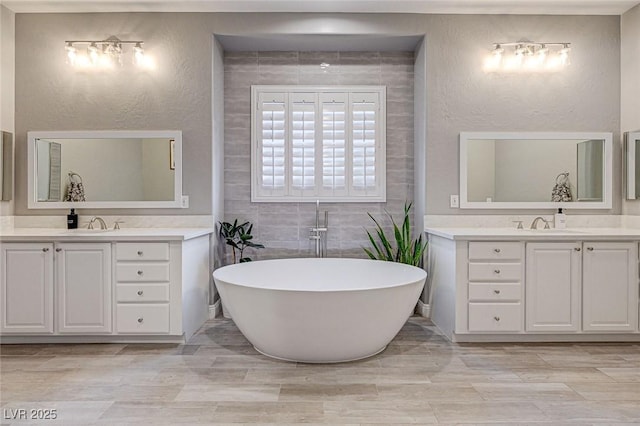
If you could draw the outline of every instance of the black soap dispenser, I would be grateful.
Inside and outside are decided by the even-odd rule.
[[[69,215],[67,215],[67,228],[70,229],[77,229],[78,227],[78,216],[75,212],[75,209],[72,208]]]

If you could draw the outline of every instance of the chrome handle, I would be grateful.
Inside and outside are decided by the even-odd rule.
[[[498,322],[500,321],[500,317],[496,316],[495,315],[494,319],[497,323]]]
[[[139,323],[143,323],[143,318],[141,317],[137,319],[138,324]]]
[[[495,295],[496,294],[500,294],[500,290],[494,290]]]
[[[500,253],[501,251],[501,249],[497,248],[495,249],[494,250],[495,253]]]
[[[143,275],[143,271],[142,270],[138,270],[137,273],[138,276],[142,276]]]
[[[56,252],[60,252],[63,250],[60,248],[56,248],[55,250]]]
[[[593,251],[595,249],[592,247],[587,247],[588,252],[589,251]]]
[[[139,256],[143,256],[143,251],[137,251],[137,255]]]
[[[579,252],[581,251],[581,248],[579,247],[577,247],[573,249],[576,251]]]
[[[141,290],[137,291],[137,294],[140,296],[144,295],[143,294],[143,292],[144,291]]]
[[[49,248],[42,248],[43,253],[44,252],[48,252],[49,250]]]
[[[500,274],[501,271],[499,269],[495,269],[494,272],[496,274]]]

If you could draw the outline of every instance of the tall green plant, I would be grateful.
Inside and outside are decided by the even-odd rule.
[[[232,255],[233,263],[243,263],[252,261],[252,259],[248,257],[244,257],[244,250],[249,247],[252,248],[264,248],[264,245],[252,241],[253,237],[251,233],[253,226],[249,221],[239,224],[236,218],[233,223],[227,222],[219,222],[220,226],[219,236],[224,239],[227,245],[232,246]]]
[[[377,241],[369,230],[365,230],[372,245],[372,249],[363,248],[366,254],[372,259],[377,260],[382,260],[403,263],[415,266],[422,266],[423,261],[423,257],[427,247],[427,242],[423,240],[422,232],[416,240],[411,237],[410,210],[413,204],[407,201],[404,206],[404,217],[401,226],[397,225],[391,214],[387,213],[392,223],[393,229],[393,237],[395,241],[395,248],[392,244],[391,238],[387,237],[385,231],[378,221],[369,213],[367,213],[376,225],[375,233],[377,237]]]

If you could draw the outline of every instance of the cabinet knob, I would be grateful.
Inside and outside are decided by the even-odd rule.
[[[501,251],[501,249],[499,248],[495,248],[494,251],[496,253],[500,253]]]
[[[579,247],[575,247],[574,250],[578,252],[582,251],[581,250],[581,248]]]
[[[496,294],[500,294],[500,290],[494,290],[495,295]]]
[[[143,323],[143,318],[141,317],[137,319],[138,324],[139,323]]]
[[[500,269],[495,269],[494,272],[496,274],[500,274],[501,270],[500,272]]]
[[[138,252],[137,250],[137,255],[139,256],[143,256],[143,251],[139,250]]]
[[[496,316],[495,315],[494,319],[497,323],[498,322],[500,321],[500,317]]]
[[[138,276],[142,276],[143,275],[143,271],[142,270],[138,270],[137,273]]]
[[[56,248],[55,250],[56,252],[60,252],[63,250],[60,248]]]
[[[139,290],[138,292],[137,290],[137,294],[140,296],[144,295],[143,294],[143,290]]]
[[[592,247],[587,247],[588,252],[589,251],[593,251],[595,249]]]
[[[48,252],[49,250],[49,248],[42,248],[43,253],[44,252]]]

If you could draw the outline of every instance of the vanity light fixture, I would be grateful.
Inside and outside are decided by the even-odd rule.
[[[517,42],[494,43],[491,51],[485,60],[484,66],[484,70],[488,72],[548,72],[559,71],[569,65],[569,54],[571,50],[570,43],[564,42],[535,42],[521,41]]]
[[[111,68],[123,65],[123,45],[133,45],[133,63],[141,68],[153,68],[153,62],[144,52],[143,41],[139,40],[120,40],[118,37],[112,36],[104,40],[71,40],[65,41],[65,48],[67,56],[67,62],[72,66],[85,69],[90,68],[98,69]],[[79,50],[79,46],[86,46],[86,49]]]

